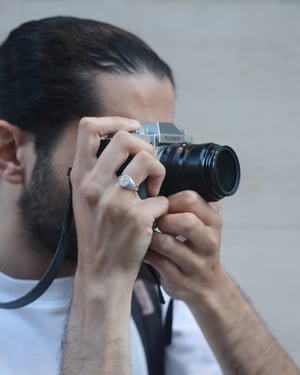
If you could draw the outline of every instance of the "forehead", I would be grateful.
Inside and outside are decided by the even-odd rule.
[[[98,80],[96,80],[96,90],[98,90],[101,103],[101,114],[105,116],[121,116],[135,119],[141,122],[163,121],[170,122],[174,121],[175,101],[175,94],[173,86],[169,79],[166,77],[159,78],[149,73],[138,73],[140,74],[116,75],[107,74],[99,76]]]
[[[158,121],[165,122],[174,122],[175,100],[175,94],[173,86],[168,78],[159,79],[150,74],[120,75],[102,75],[95,80],[96,88],[96,94],[100,99],[101,116],[120,116],[135,119],[142,123]],[[53,164],[63,177],[68,167],[72,165],[75,151],[78,127],[78,120],[74,120],[67,125],[57,143],[52,156]]]

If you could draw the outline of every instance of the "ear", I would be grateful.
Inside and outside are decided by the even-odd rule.
[[[18,156],[18,151],[24,142],[25,137],[25,133],[17,127],[11,124],[6,121],[0,119],[0,177],[8,182],[12,184],[18,184],[23,183],[24,179],[24,165],[22,160]]]

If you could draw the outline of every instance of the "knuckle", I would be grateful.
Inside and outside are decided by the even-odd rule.
[[[161,257],[159,261],[160,265],[162,268],[163,269],[167,269],[169,266],[169,260],[167,258],[163,257]]]
[[[80,200],[84,202],[88,205],[90,206],[95,205],[96,202],[98,202],[100,195],[100,190],[98,185],[91,176],[87,176],[83,177],[75,171],[72,170],[70,178],[71,178],[71,182],[73,189],[74,192]]]
[[[160,163],[156,157],[156,155],[154,155],[145,150],[142,150],[136,154],[136,158],[140,164],[144,166],[144,167],[154,171],[154,170],[158,172],[159,170],[159,174],[164,174],[165,169],[163,165]]]
[[[101,195],[99,199],[99,212],[110,221],[112,225],[113,225],[120,220],[128,225],[134,222],[134,214],[130,212],[132,211],[131,206],[127,204],[123,201],[119,199],[116,195],[114,190],[112,190]]]
[[[91,122],[91,118],[84,116],[86,117],[82,117],[79,122],[79,127],[80,129],[84,129],[89,126],[90,126]]]
[[[84,183],[80,184],[78,189],[78,193],[88,206],[92,206],[96,204],[98,202],[99,198],[99,188],[96,184],[92,183],[86,184],[87,183]]]
[[[128,227],[130,226],[137,227],[141,222],[139,215],[134,204],[132,205],[125,204],[116,198],[115,194],[112,192],[109,194],[105,194],[101,199],[99,203],[99,208],[103,215],[110,218],[113,222],[115,218],[121,219]]]
[[[125,211],[126,213],[126,219],[135,226],[141,224],[141,217],[139,211],[136,206],[137,205],[132,204],[132,205],[127,206]]]
[[[210,233],[208,236],[207,240],[209,249],[210,249],[210,253],[215,254],[217,254],[219,250],[220,242],[219,237],[214,233]]]
[[[157,164],[157,168],[158,172],[157,174],[163,178],[166,176],[166,169],[164,165],[159,162],[159,164]]]
[[[114,143],[117,143],[119,148],[122,150],[128,148],[129,139],[130,135],[129,133],[123,130],[118,130],[114,135],[112,139],[113,144]]]
[[[117,217],[118,213],[120,212],[118,202],[114,200],[109,198],[110,197],[106,197],[103,199],[101,199],[99,210],[105,218],[110,218],[110,220],[114,221],[114,218]]]
[[[70,175],[70,178],[71,184],[73,187],[78,185],[80,183],[81,179],[79,174],[75,168],[72,168]]]
[[[164,252],[168,251],[174,245],[173,240],[173,238],[171,236],[163,234],[161,234],[157,236],[157,241],[160,249]]]
[[[149,164],[153,163],[153,156],[148,153],[147,151],[143,150],[141,151],[137,154],[137,158],[138,156],[139,161],[145,165],[149,165]]]
[[[223,219],[221,215],[220,214],[216,214],[213,220],[213,226],[218,229],[221,229],[223,225]]]
[[[186,191],[182,191],[180,195],[180,199],[184,202],[187,207],[194,207],[197,202],[199,202],[200,197],[199,196],[195,191],[189,190],[184,190]]]
[[[182,228],[185,234],[189,234],[197,224],[201,223],[200,222],[196,216],[192,213],[188,212],[182,214]]]
[[[155,157],[157,160],[157,155],[153,145],[141,138],[125,130],[118,130],[114,135],[111,141],[118,144],[118,148],[124,151],[128,150],[133,147],[135,150],[134,154],[143,153],[147,154],[146,153],[150,156]]]

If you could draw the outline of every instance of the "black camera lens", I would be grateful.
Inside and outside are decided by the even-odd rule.
[[[197,192],[207,201],[216,201],[224,197],[233,195],[238,189],[240,178],[240,165],[236,154],[233,149],[228,146],[222,146],[212,143],[201,144],[181,143],[168,146],[160,152],[159,159],[166,169],[166,176],[163,183],[160,194],[167,196],[183,190],[193,190]]]

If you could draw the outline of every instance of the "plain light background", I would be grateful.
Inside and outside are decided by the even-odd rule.
[[[178,102],[176,123],[198,143],[209,141],[231,145],[239,155],[242,168],[242,180],[240,188],[236,195],[223,201],[224,230],[223,235],[222,262],[242,288],[273,334],[300,367],[300,293],[299,252],[300,216],[299,212],[300,150],[300,1],[276,0],[218,0],[205,1],[197,0],[112,0],[106,1],[46,0],[0,1],[0,36],[1,42],[10,30],[25,21],[55,15],[71,15],[102,20],[125,28],[144,38],[172,67],[175,73]]]

